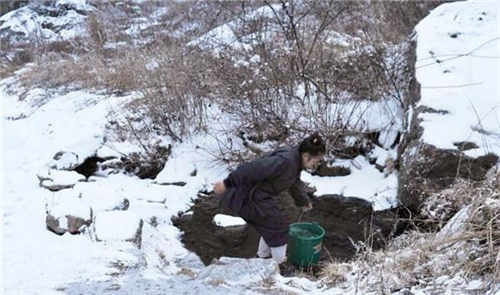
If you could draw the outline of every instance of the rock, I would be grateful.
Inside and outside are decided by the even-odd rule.
[[[77,183],[85,180],[85,177],[73,171],[68,171],[50,170],[46,173],[43,172],[36,175],[40,181],[40,186],[41,186],[52,191],[57,191],[68,188],[72,188]]]
[[[342,166],[329,166],[325,164],[323,164],[318,167],[312,174],[312,175],[325,176],[346,176],[351,174],[350,168]]]
[[[87,205],[79,200],[68,200],[52,207],[47,214],[46,221],[47,228],[57,234],[61,235],[68,231],[72,234],[80,234],[83,225],[90,226],[93,213],[91,208]]]
[[[214,261],[214,263],[201,270],[198,274],[197,279],[209,282],[222,282],[229,285],[238,284],[261,283],[272,278],[279,273],[279,266],[273,259],[262,259],[258,258],[252,259],[222,257],[219,259]]]
[[[446,52],[452,49],[454,45],[445,42],[435,43],[427,41],[444,33],[448,29],[438,28],[428,18],[422,20],[416,28],[416,35],[411,44],[408,58],[409,88],[403,95],[406,115],[403,123],[405,132],[399,146],[398,155],[400,167],[399,180],[399,198],[401,203],[415,213],[420,213],[422,205],[430,194],[448,188],[456,178],[470,179],[477,181],[484,179],[486,172],[497,163],[500,150],[493,142],[498,142],[498,121],[491,109],[491,105],[495,105],[493,97],[480,93],[490,93],[497,88],[497,83],[487,83],[476,86],[474,95],[466,95],[460,87],[450,88],[445,91],[434,85],[442,75],[446,75],[441,67],[419,67],[415,68],[415,64],[428,57],[429,52]],[[471,63],[458,64],[453,67],[454,74],[461,73],[478,72],[477,80],[486,79],[490,70],[496,70],[495,65],[475,61]],[[483,34],[486,27],[477,26],[469,34]],[[471,46],[480,46],[480,42],[470,38]],[[461,6],[457,4],[453,9]]]
[[[38,173],[37,172],[37,177],[39,180],[39,181],[40,186],[42,186],[42,182],[46,180],[52,180],[52,178],[50,174],[49,170],[44,170]]]
[[[492,168],[498,161],[498,156],[493,154],[489,154],[475,158],[464,155],[461,151],[453,150],[440,149],[416,140],[402,155],[401,160],[399,186],[399,198],[402,204],[413,211],[418,212],[423,202],[429,197],[430,193],[445,189],[449,187],[457,177],[478,181],[483,180],[488,170]]]
[[[182,187],[186,185],[188,183],[181,181],[177,182],[168,182],[156,183],[159,185],[170,186],[168,185],[178,186]]]
[[[466,222],[469,217],[471,209],[470,205],[463,208],[456,213],[436,235],[436,239],[443,241],[450,241],[459,238],[464,232],[467,228]]]
[[[48,229],[59,235],[65,234],[64,233],[68,230],[64,227],[62,227],[61,228],[59,219],[52,216],[53,215],[48,214],[46,218],[46,224]]]
[[[173,185],[184,186],[193,176],[193,171],[197,170],[197,168],[193,161],[193,159],[189,157],[181,157],[177,155],[168,159],[160,173],[159,173],[155,179],[156,182],[163,185]]]
[[[74,153],[70,152],[61,151],[57,153],[56,153],[52,160],[49,164],[50,169],[67,170],[71,170],[78,166],[79,162],[78,155]]]
[[[128,211],[103,211],[96,214],[94,224],[96,240],[99,241],[122,241],[131,242],[136,245],[140,250],[141,246],[143,221],[143,220],[133,213]]]
[[[456,142],[455,141],[454,146],[456,146],[458,150],[463,151],[472,150],[470,149],[475,149],[479,148],[479,146],[473,142],[465,141],[461,141],[463,142]]]
[[[91,206],[96,213],[102,211],[125,210],[129,208],[130,203],[129,199],[125,197],[126,194],[124,190],[107,185],[105,185],[99,182],[82,182],[74,187],[75,194],[80,197],[83,201]]]

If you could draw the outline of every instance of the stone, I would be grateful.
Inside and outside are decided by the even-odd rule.
[[[81,181],[85,181],[85,177],[73,171],[48,170],[48,171],[37,174],[37,176],[40,181],[40,186],[45,188],[51,191],[58,191],[63,189],[70,188],[74,187],[77,183]]]
[[[49,163],[49,167],[52,169],[65,170],[71,170],[78,166],[79,164],[79,158],[77,154],[70,152],[62,151],[60,151],[54,155],[53,160]]]
[[[430,195],[430,193],[448,188],[454,181],[457,177],[477,181],[483,180],[486,174],[498,161],[498,156],[493,154],[489,154],[475,158],[464,155],[461,151],[456,150],[440,149],[425,143],[418,141],[410,146],[401,156],[401,161],[399,178],[399,199],[404,206],[415,212],[419,212],[422,204]]]
[[[95,218],[94,225],[96,241],[102,242],[109,241],[121,241],[130,242],[136,245],[139,249],[141,248],[142,234],[143,220],[134,213],[127,211],[103,211],[97,213]]]
[[[67,200],[54,206],[47,212],[46,223],[47,228],[57,234],[61,235],[67,232],[74,234],[82,233],[83,226],[90,226],[92,219],[93,212],[91,208],[80,200]]]
[[[127,210],[130,205],[130,200],[125,196],[128,196],[128,193],[118,188],[103,184],[99,182],[82,182],[74,187],[75,194],[79,197],[91,207],[93,208],[94,212],[120,210]]]

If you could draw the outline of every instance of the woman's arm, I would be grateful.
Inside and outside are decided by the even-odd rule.
[[[292,186],[289,190],[289,192],[293,198],[296,206],[301,207],[308,206],[311,210],[312,206],[310,206],[311,202],[309,196],[307,195],[307,191],[304,183],[299,179],[292,185]]]

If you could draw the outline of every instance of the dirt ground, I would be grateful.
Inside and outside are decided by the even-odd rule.
[[[397,222],[397,210],[373,212],[371,204],[363,199],[333,195],[328,195],[312,199],[314,208],[309,212],[303,213],[301,222],[318,222],[326,231],[320,258],[320,261],[339,260],[343,261],[351,259],[357,251],[350,240],[359,241],[372,245],[374,249],[381,249],[390,237],[403,231],[406,225]],[[173,219],[175,225],[183,231],[182,241],[187,249],[198,254],[206,265],[210,264],[213,259],[223,256],[247,258],[254,257],[256,253],[260,236],[251,226],[244,226],[223,228],[213,224],[213,217],[220,213],[236,216],[231,211],[219,204],[219,197],[212,195],[203,195],[196,199],[191,209],[192,214],[185,214]],[[289,194],[284,193],[276,197],[282,214],[292,223],[298,221],[301,216],[301,210],[293,204],[293,200]]]

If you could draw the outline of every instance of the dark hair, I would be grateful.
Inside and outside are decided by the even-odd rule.
[[[301,143],[299,147],[299,151],[301,154],[307,152],[311,155],[316,156],[316,155],[325,154],[326,150],[326,146],[323,140],[317,131],[310,136],[304,139]]]

